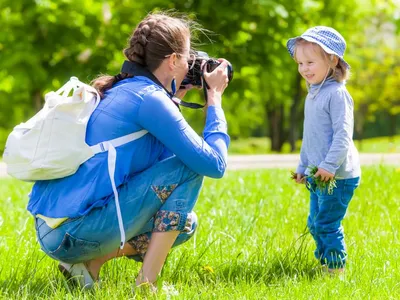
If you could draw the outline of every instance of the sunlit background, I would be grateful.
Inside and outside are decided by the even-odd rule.
[[[352,75],[347,85],[355,103],[355,137],[358,148],[365,152],[400,152],[400,95],[400,0],[394,0],[327,0],[323,1],[299,0],[254,0],[250,1],[228,0],[169,1],[163,0],[136,1],[126,0],[100,1],[92,0],[1,0],[0,5],[0,152],[2,153],[7,136],[13,126],[27,119],[40,109],[46,92],[57,89],[72,76],[77,76],[83,81],[89,82],[101,73],[117,74],[124,59],[122,52],[130,35],[137,24],[149,11],[172,10],[185,13],[210,31],[207,35],[199,34],[197,49],[208,52],[211,57],[223,57],[229,60],[234,68],[234,78],[224,96],[224,107],[232,140],[231,153],[242,153],[297,152],[301,142],[304,100],[306,92],[305,84],[297,72],[296,65],[287,52],[285,45],[288,38],[299,35],[309,27],[317,25],[331,26],[340,31],[348,43],[345,58],[350,63]],[[204,120],[203,112],[184,109],[183,113],[200,134]],[[201,91],[192,91],[187,96],[189,101],[204,102]]]

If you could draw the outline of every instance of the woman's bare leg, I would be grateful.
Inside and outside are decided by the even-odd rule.
[[[180,231],[170,231],[168,232],[153,232],[148,249],[145,255],[143,264],[136,281],[137,286],[143,283],[154,283],[164,264],[166,258]]]
[[[164,264],[166,258],[179,233],[178,231],[171,231],[169,232],[153,232],[148,249],[144,258],[143,265],[136,280],[136,285],[147,282],[154,283]],[[102,266],[109,260],[115,258],[125,256],[129,256],[138,254],[132,246],[126,243],[123,249],[118,249],[104,256],[85,262],[88,270],[94,279],[97,280]]]
[[[111,259],[124,256],[129,256],[138,254],[134,248],[128,243],[125,243],[123,250],[119,248],[104,256],[93,259],[84,263],[86,266],[91,275],[92,275],[93,279],[97,280],[102,266],[104,263]]]

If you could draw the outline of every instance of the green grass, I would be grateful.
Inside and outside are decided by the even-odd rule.
[[[358,140],[354,141],[356,146],[360,152],[369,153],[400,153],[400,134],[392,138],[386,137],[371,138],[360,141]],[[234,154],[267,154],[271,153],[270,148],[270,139],[266,137],[253,137],[244,139],[232,140],[229,150],[229,153]],[[290,147],[289,143],[284,143],[281,153],[290,153]],[[296,152],[298,153],[300,149],[301,145],[301,141],[297,141],[296,145],[298,150]]]
[[[194,238],[184,245],[173,250],[169,256],[159,282],[174,286],[178,295],[162,292],[154,299],[400,299],[400,253],[399,232],[400,168],[376,166],[364,168],[362,184],[352,201],[344,223],[349,255],[347,271],[343,277],[332,277],[322,274],[312,253],[314,247],[312,239],[305,229],[308,206],[307,193],[304,186],[296,185],[289,180],[289,170],[260,170],[228,172],[222,180],[207,180],[195,209],[199,217],[200,225]],[[125,259],[117,259],[106,264],[101,273],[102,287],[90,292],[84,292],[71,288],[56,270],[56,262],[41,252],[35,238],[35,232],[32,218],[26,211],[26,199],[31,185],[11,179],[1,179],[0,184],[0,294],[2,299],[124,299],[133,298],[132,285],[141,264]]]
[[[269,154],[274,153],[270,151],[271,146],[270,139],[266,137],[252,137],[250,138],[244,138],[236,140],[232,140],[229,149],[229,154]],[[400,134],[392,138],[386,137],[381,137],[366,139],[361,142],[358,140],[355,141],[355,144],[359,151],[365,153],[400,153]],[[283,146],[281,153],[291,153],[290,144],[286,142]],[[301,145],[301,140],[296,142],[296,146],[298,150],[294,153],[299,153]],[[2,149],[0,147],[0,162],[2,161],[1,152]]]

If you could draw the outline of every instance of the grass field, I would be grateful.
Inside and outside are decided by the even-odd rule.
[[[365,153],[400,153],[400,136],[398,135],[392,138],[386,137],[369,138],[362,141],[355,140],[355,144],[359,151]],[[266,154],[271,153],[270,148],[271,147],[269,138],[265,137],[253,137],[245,139],[232,140],[229,149],[229,153],[234,154]],[[282,148],[282,153],[290,153],[290,147],[289,143],[285,143]],[[301,142],[300,139],[297,143],[298,153],[300,150]]]
[[[344,223],[349,255],[347,271],[342,277],[331,277],[321,272],[312,254],[314,246],[312,239],[305,229],[308,206],[306,188],[290,183],[288,170],[231,171],[221,180],[206,180],[196,210],[200,220],[200,225],[194,238],[185,245],[171,251],[158,283],[165,286],[154,299],[400,299],[400,245],[399,240],[400,216],[400,168],[376,166],[364,168],[362,184],[352,201]],[[2,299],[121,299],[136,298],[131,289],[140,264],[124,259],[111,261],[102,269],[102,288],[88,292],[72,289],[56,270],[56,263],[41,252],[36,242],[32,219],[25,209],[27,196],[31,185],[10,179],[1,179],[0,184],[0,293]]]

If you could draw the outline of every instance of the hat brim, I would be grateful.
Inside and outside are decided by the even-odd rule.
[[[311,37],[305,36],[299,36],[289,39],[287,42],[287,49],[292,58],[294,58],[294,53],[295,47],[297,40],[302,39],[306,40],[306,41],[318,44],[326,53],[335,55],[345,64],[348,69],[350,69],[350,65],[344,60],[342,56],[340,56],[335,52],[329,48],[324,45],[320,42]]]

